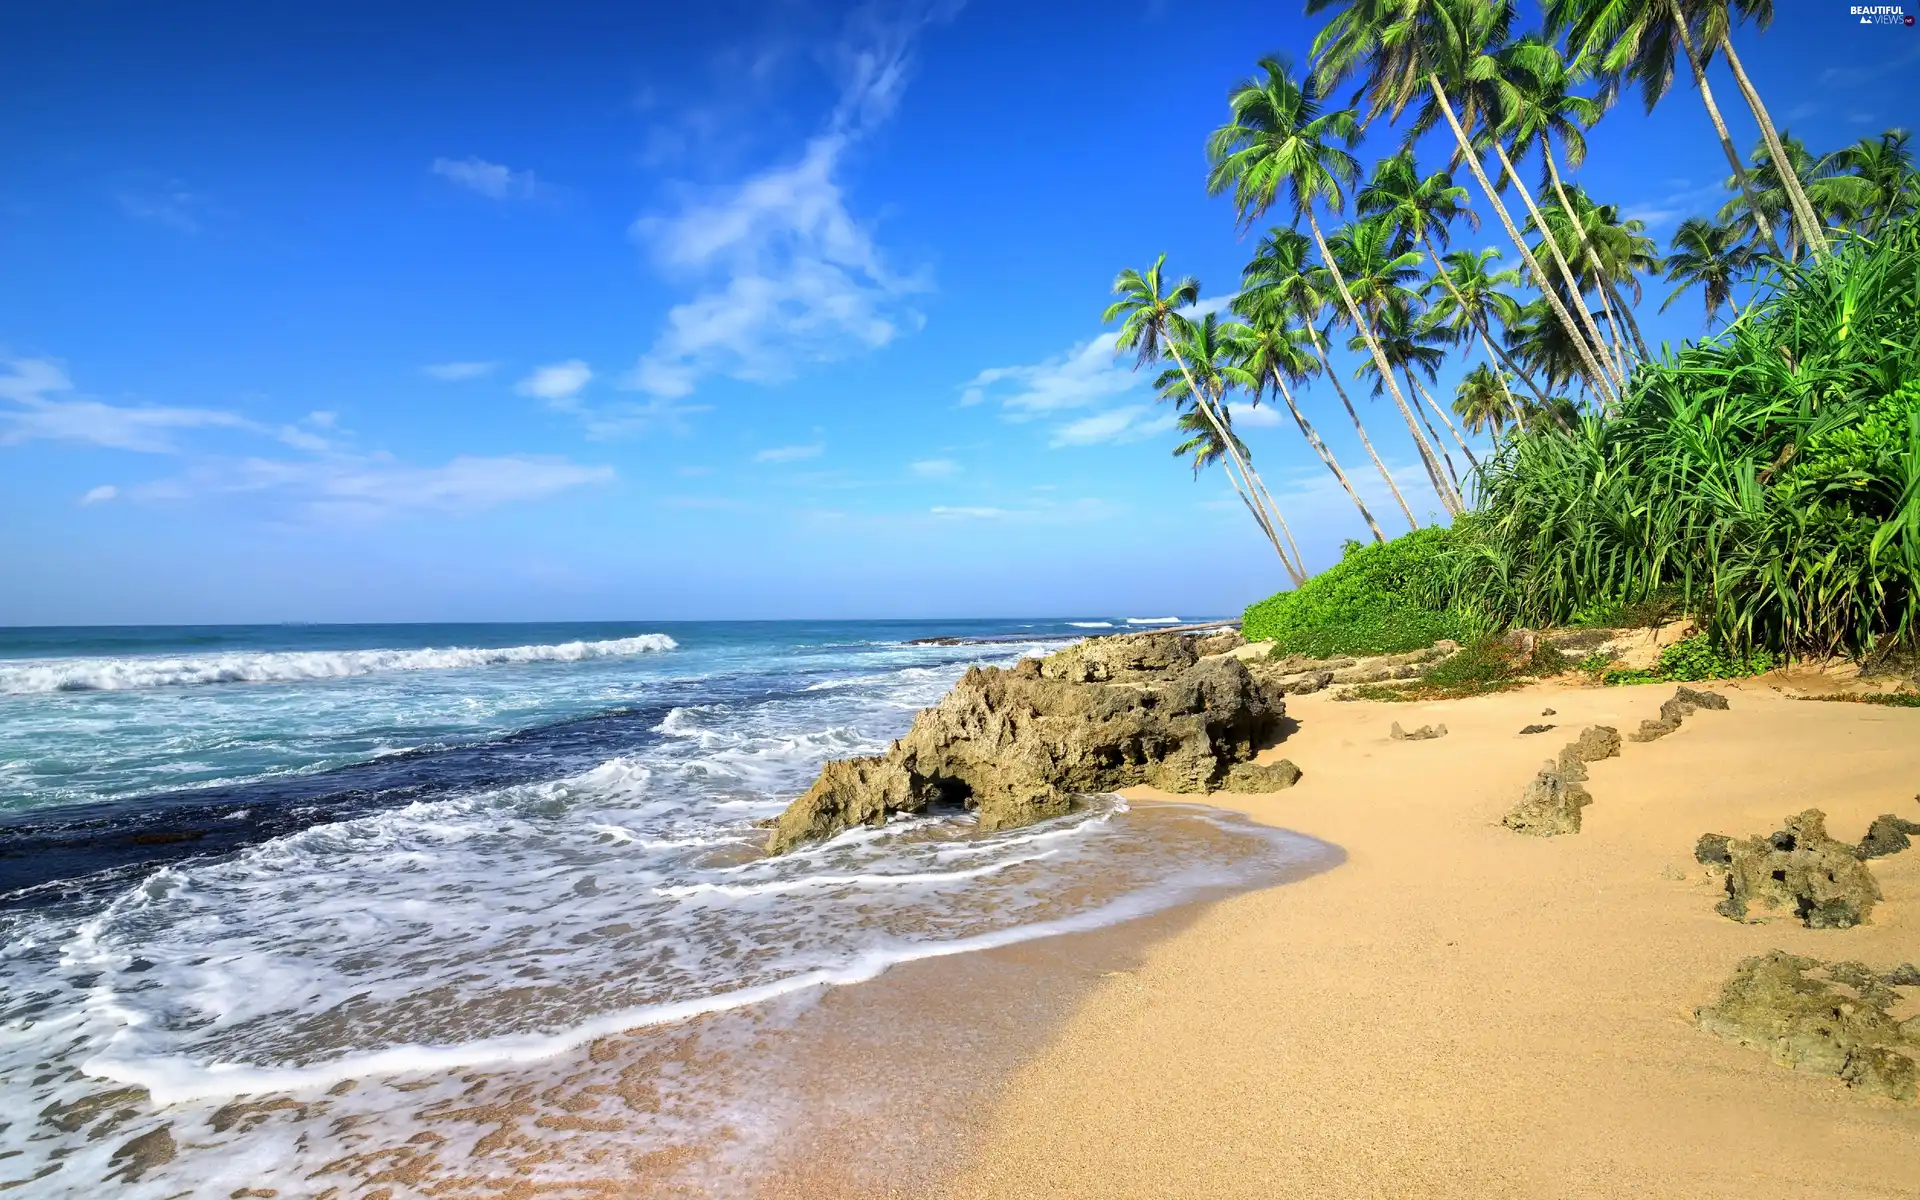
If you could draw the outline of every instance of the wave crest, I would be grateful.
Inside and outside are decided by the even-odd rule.
[[[0,694],[122,690],[246,682],[290,682],[332,679],[385,672],[466,668],[544,662],[572,662],[674,650],[678,644],[666,634],[650,633],[612,640],[495,648],[443,648],[257,652],[202,656],[63,659],[0,663]]]

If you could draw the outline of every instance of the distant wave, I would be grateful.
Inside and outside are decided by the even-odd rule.
[[[654,633],[611,640],[497,648],[390,649],[260,652],[174,657],[85,658],[0,663],[0,694],[17,694],[86,691],[112,691],[239,682],[286,682],[330,679],[385,672],[467,668],[541,662],[570,662],[674,650],[678,644],[667,635]]]
[[[1177,617],[1168,617],[1144,618],[1127,618],[1127,625],[1166,625],[1179,624],[1181,619]]]
[[[1110,621],[1067,621],[1067,625],[1078,628],[1114,628],[1114,623]]]

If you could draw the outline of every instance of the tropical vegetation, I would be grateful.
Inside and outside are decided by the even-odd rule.
[[[1206,139],[1206,189],[1227,199],[1253,250],[1231,296],[1201,306],[1198,281],[1169,275],[1164,256],[1118,277],[1107,316],[1177,415],[1177,454],[1198,474],[1219,467],[1278,560],[1291,589],[1247,610],[1246,631],[1302,653],[1390,652],[1467,631],[1590,621],[1596,613],[1663,608],[1699,618],[1712,653],[1745,667],[1778,654],[1866,654],[1920,635],[1920,185],[1907,132],[1895,129],[1819,155],[1775,123],[1734,42],[1769,26],[1772,0],[1545,0],[1542,26],[1523,30],[1509,0],[1307,0],[1307,12],[1327,16],[1304,62],[1269,54],[1230,90],[1224,120]],[[1725,204],[1679,223],[1664,253],[1641,221],[1580,185],[1590,131],[1632,90],[1648,110],[1669,100],[1678,77],[1701,99],[1727,167]],[[1232,413],[1275,405],[1352,505],[1371,540],[1314,576],[1280,503],[1299,487],[1269,488]],[[1668,309],[1690,296],[1702,307],[1702,339],[1653,349],[1641,328],[1642,304]],[[1730,74],[1733,97],[1761,135],[1743,155],[1710,79]],[[1367,463],[1342,463],[1321,432],[1349,423]],[[1388,466],[1411,459],[1424,491]],[[1384,144],[1371,163],[1356,154],[1365,138]],[[1414,531],[1391,540],[1382,517]]]

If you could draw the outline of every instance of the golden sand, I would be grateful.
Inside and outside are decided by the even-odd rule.
[[[1300,882],[1221,901],[1145,952],[1136,969],[1101,981],[1044,1049],[1015,1072],[949,1193],[956,1197],[1842,1197],[1920,1197],[1920,1107],[1872,1099],[1697,1030],[1691,1019],[1743,957],[1777,949],[1886,967],[1920,959],[1920,848],[1871,863],[1885,893],[1868,926],[1810,932],[1787,917],[1743,925],[1714,914],[1717,886],[1690,855],[1700,833],[1764,834],[1804,807],[1825,809],[1832,836],[1852,841],[1883,811],[1920,819],[1920,711],[1796,701],[1754,683],[1727,687],[1733,710],[1694,714],[1677,733],[1592,765],[1584,832],[1548,840],[1517,835],[1497,823],[1536,769],[1587,723],[1634,729],[1673,688],[1549,688],[1415,706],[1335,702],[1325,694],[1288,700],[1300,729],[1263,759],[1287,756],[1306,771],[1298,787],[1273,796],[1212,799],[1346,848],[1347,864]],[[1420,743],[1388,740],[1390,721],[1446,724],[1450,736]],[[1519,735],[1533,721],[1559,726],[1545,735]]]

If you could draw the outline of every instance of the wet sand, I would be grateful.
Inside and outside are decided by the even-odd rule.
[[[1833,1078],[1791,1071],[1693,1026],[1693,1007],[1713,999],[1739,959],[1777,949],[1886,968],[1920,958],[1920,848],[1871,863],[1885,896],[1868,925],[1845,931],[1808,931],[1787,917],[1741,925],[1713,913],[1719,887],[1690,856],[1700,833],[1762,834],[1804,807],[1825,809],[1832,836],[1853,841],[1879,812],[1920,819],[1920,711],[1796,701],[1751,683],[1725,686],[1733,710],[1696,713],[1677,733],[1592,765],[1584,832],[1548,840],[1517,835],[1497,823],[1534,771],[1587,723],[1634,729],[1673,688],[1542,688],[1468,700],[1406,705],[1335,702],[1325,694],[1288,701],[1301,728],[1263,759],[1287,756],[1306,772],[1297,788],[1269,797],[1211,796],[1212,801],[1344,847],[1347,864],[1295,884],[1222,900],[1143,952],[1138,967],[1101,980],[1042,1051],[1015,1072],[944,1193],[954,1197],[1920,1197],[1920,1107],[1863,1097]],[[1392,742],[1390,721],[1447,724],[1447,738]],[[1546,735],[1519,735],[1533,721],[1558,725]]]

